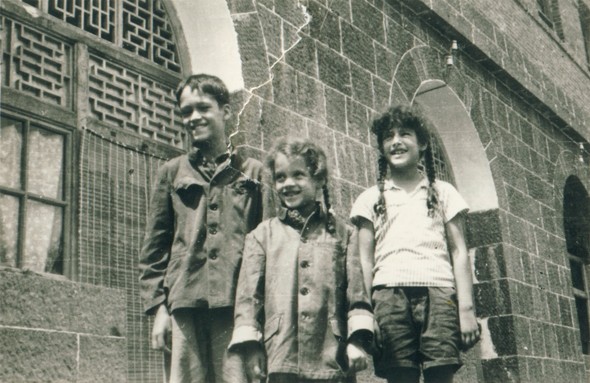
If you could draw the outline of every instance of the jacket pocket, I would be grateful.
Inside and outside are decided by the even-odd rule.
[[[270,318],[270,320],[266,321],[264,329],[264,341],[265,343],[276,334],[278,333],[280,329],[281,315],[276,315]]]

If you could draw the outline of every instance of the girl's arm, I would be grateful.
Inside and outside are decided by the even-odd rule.
[[[464,218],[463,214],[458,214],[446,223],[446,228],[449,250],[452,258],[453,266],[453,271],[456,285],[461,333],[463,345],[466,350],[471,347],[479,340],[480,332],[476,319],[473,300],[473,283],[471,273],[471,268],[464,233]]]
[[[374,258],[375,244],[373,223],[365,218],[357,218],[359,250],[361,265],[366,291],[370,296],[372,289],[372,285],[374,262]]]

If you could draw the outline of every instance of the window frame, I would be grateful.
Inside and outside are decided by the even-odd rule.
[[[566,180],[563,191],[563,226],[565,237],[567,254],[570,268],[572,293],[576,310],[575,318],[580,330],[580,340],[583,353],[586,357],[590,356],[590,243],[590,221],[587,213],[590,209],[590,198],[584,185],[577,176],[570,175]],[[584,319],[579,314],[582,307]]]
[[[578,0],[578,13],[580,21],[580,25],[582,34],[582,38],[585,50],[586,64],[588,69],[590,69],[590,6],[583,1],[582,0]]]
[[[49,273],[53,275],[62,275],[72,281],[76,271],[76,262],[72,255],[72,250],[74,241],[73,228],[74,220],[73,215],[75,203],[72,185],[74,180],[74,129],[67,127],[62,127],[60,123],[44,121],[40,118],[31,114],[25,114],[21,112],[14,111],[3,106],[0,116],[21,124],[23,137],[20,158],[20,175],[21,179],[20,188],[16,188],[0,185],[0,193],[19,199],[15,268],[21,269],[25,258],[26,224],[25,222],[29,201],[37,202],[46,205],[63,209],[61,241],[63,262],[63,269],[61,274],[55,273]],[[38,129],[61,135],[63,139],[63,176],[61,188],[61,199],[39,195],[28,190],[27,168],[28,156],[29,134],[32,129]]]

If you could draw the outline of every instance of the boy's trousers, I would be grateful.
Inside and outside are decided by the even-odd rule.
[[[219,308],[217,309],[183,309],[175,310],[172,314],[172,350],[170,372],[170,383],[247,383],[244,365],[241,358],[238,354],[226,351],[232,335],[233,327],[233,308]]]

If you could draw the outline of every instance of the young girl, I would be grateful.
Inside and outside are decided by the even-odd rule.
[[[372,335],[373,320],[369,298],[364,286],[358,248],[356,231],[331,214],[328,194],[326,157],[321,148],[307,140],[285,139],[279,141],[269,155],[267,162],[275,188],[283,205],[278,217],[264,221],[247,236],[236,294],[235,326],[230,347],[241,353],[246,361],[248,374],[252,380],[263,379],[268,373],[268,382],[277,383],[316,382],[354,382],[354,372],[367,367],[367,356],[363,348]],[[325,209],[317,201],[319,194],[323,195]]]
[[[461,365],[460,350],[469,348],[477,342],[480,334],[473,307],[471,270],[464,235],[464,214],[469,208],[454,187],[447,182],[436,180],[433,157],[426,121],[415,107],[401,105],[392,107],[373,122],[372,129],[377,138],[378,147],[380,151],[378,185],[365,190],[355,201],[350,216],[359,229],[359,250],[364,271],[366,288],[371,290],[375,317],[380,333],[381,352],[374,360],[376,374],[390,382],[419,382],[421,369],[426,383],[452,382],[454,373]],[[426,176],[419,169],[419,162],[423,158]]]

